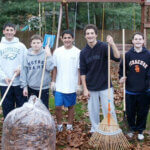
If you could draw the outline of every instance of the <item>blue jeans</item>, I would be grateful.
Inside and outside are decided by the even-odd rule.
[[[11,86],[2,104],[3,115],[5,119],[6,118],[7,114],[15,108],[16,105],[17,108],[22,106],[27,100],[27,98],[23,96],[23,89],[20,88],[20,86]],[[1,92],[1,96],[2,98],[7,88],[7,86],[0,86]]]

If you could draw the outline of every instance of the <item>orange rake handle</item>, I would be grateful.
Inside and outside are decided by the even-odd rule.
[[[110,125],[110,119],[111,115],[110,110],[111,112],[110,102],[108,102],[108,125]],[[109,101],[110,101],[110,100],[109,99]]]
[[[108,125],[110,125],[110,119],[111,115],[110,110],[111,112],[110,101],[110,46],[108,43]]]

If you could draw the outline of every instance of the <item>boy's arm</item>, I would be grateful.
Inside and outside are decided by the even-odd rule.
[[[90,97],[90,93],[87,88],[86,81],[86,75],[81,75],[81,80],[83,87],[83,95],[88,99]]]
[[[83,95],[88,99],[90,96],[90,94],[87,88],[86,80],[86,76],[87,70],[85,58],[83,53],[82,52],[81,50],[80,55],[80,68],[81,80],[83,88]]]
[[[119,67],[119,73],[118,71],[119,75],[119,80],[120,78],[119,82],[122,83],[126,82],[128,69],[129,58],[129,54],[127,52],[125,55],[125,67],[124,65],[125,69],[125,75],[124,77],[123,70],[123,58],[121,61]]]
[[[150,96],[150,64],[149,66],[147,78],[147,85],[148,83],[147,94],[149,98]]]
[[[119,81],[122,85],[125,81],[125,78],[123,76],[123,60],[121,60],[121,62],[119,66],[119,73],[118,71],[119,75],[119,79],[121,79]]]
[[[23,96],[27,96],[26,97],[28,96],[28,92],[27,81],[27,67],[22,66],[21,68],[20,75],[20,85],[22,89],[23,87]]]
[[[0,79],[3,80],[4,80],[8,85],[10,81],[9,80],[12,80],[8,78],[5,73],[1,66],[2,64],[3,66],[2,57],[0,55]],[[0,46],[1,46],[1,45],[0,44]],[[8,83],[7,81],[8,80]]]
[[[80,69],[78,69],[78,84],[76,92],[79,97],[83,92],[83,88],[81,84],[81,80]]]
[[[52,82],[56,82],[57,69],[57,67],[55,66],[52,72]]]
[[[53,57],[52,56],[48,56],[47,58],[46,69],[48,72],[52,71],[54,67]]]
[[[78,63],[77,61],[78,67],[78,85],[81,85],[81,81],[80,68],[80,52],[79,50],[78,57]]]
[[[17,67],[14,71],[15,74],[16,72],[16,76],[19,76],[21,71],[21,66],[23,63],[23,62],[27,55],[28,50],[27,50],[26,46],[22,43],[21,42],[23,54],[21,60],[21,62],[19,66],[15,66]]]
[[[78,85],[81,85],[81,78],[80,73],[80,69],[78,69]]]
[[[22,62],[20,74],[20,84],[21,88],[27,88],[27,75],[28,71],[27,66],[27,61],[26,63],[27,59],[26,61],[26,55],[24,59]]]
[[[123,78],[123,60],[121,60],[119,67],[119,73],[118,71],[119,75],[119,80],[122,76]]]
[[[120,53],[115,43],[114,42],[113,38],[109,35],[108,34],[106,41],[107,39],[108,45],[109,43],[112,48],[114,57],[116,58],[120,58]]]
[[[50,87],[50,88],[52,92],[56,90],[56,86],[55,85],[57,72],[57,67],[54,67],[53,71],[52,72],[52,81]]]
[[[149,92],[150,90],[150,66],[149,64],[147,77],[148,86]]]
[[[11,81],[11,79],[7,77],[1,66],[3,64],[0,60],[0,79],[6,82],[8,86]],[[0,59],[1,59],[1,58],[0,57]]]

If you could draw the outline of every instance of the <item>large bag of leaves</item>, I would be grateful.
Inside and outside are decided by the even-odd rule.
[[[56,133],[54,121],[49,111],[48,110],[41,101],[40,99],[39,99],[35,96],[31,96],[28,102],[23,105],[22,107],[18,108],[17,108],[9,113],[4,121],[3,127],[2,144],[2,150],[55,150],[56,137]]]

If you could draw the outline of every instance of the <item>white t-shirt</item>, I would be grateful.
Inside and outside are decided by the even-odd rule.
[[[63,93],[71,93],[76,92],[76,90],[78,82],[78,76],[79,62],[79,58],[80,50],[74,46],[70,49],[66,49],[64,48],[66,47],[62,46],[60,47],[54,51],[54,56],[53,54],[54,60],[54,66],[57,67],[56,84],[56,91]]]

